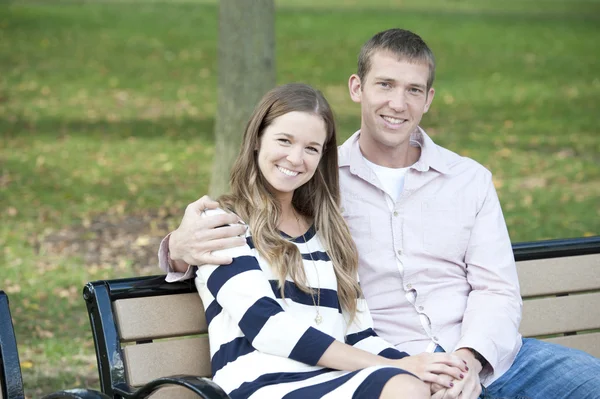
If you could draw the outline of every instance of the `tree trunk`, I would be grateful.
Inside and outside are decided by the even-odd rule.
[[[245,126],[254,108],[263,95],[275,85],[275,50],[274,17],[275,11],[274,0],[219,0],[219,11],[218,66],[217,111],[215,129],[215,151],[212,175],[209,193],[214,198],[229,191],[230,168],[238,154]]]

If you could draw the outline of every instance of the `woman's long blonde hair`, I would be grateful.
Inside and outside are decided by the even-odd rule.
[[[337,279],[339,300],[342,308],[349,313],[351,321],[356,313],[356,298],[362,294],[357,281],[358,257],[356,248],[339,208],[340,195],[335,121],[329,104],[319,91],[305,84],[294,83],[276,87],[265,95],[255,109],[246,127],[240,152],[231,171],[230,193],[219,198],[222,207],[233,211],[248,223],[255,247],[261,255],[271,266],[278,277],[281,294],[285,297],[284,284],[288,275],[303,292],[312,293],[307,285],[301,255],[296,246],[282,237],[277,227],[281,213],[280,204],[269,190],[269,185],[260,171],[257,159],[260,140],[264,131],[277,117],[294,111],[310,113],[322,118],[326,125],[327,135],[320,161],[314,175],[307,183],[296,189],[291,203],[299,214],[313,221],[319,237],[332,261]]]

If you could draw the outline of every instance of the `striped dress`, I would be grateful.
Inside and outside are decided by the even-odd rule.
[[[390,367],[372,367],[352,372],[325,368],[315,365],[332,342],[337,340],[372,353],[394,359],[408,356],[377,336],[373,330],[371,317],[364,299],[357,299],[358,312],[352,324],[348,329],[348,315],[341,309],[337,294],[337,283],[332,264],[312,226],[303,236],[294,239],[283,235],[297,246],[302,255],[308,286],[317,288],[320,282],[320,312],[322,323],[315,323],[316,310],[311,295],[301,292],[289,278],[285,284],[285,299],[281,298],[277,277],[272,272],[269,266],[254,247],[251,235],[246,233],[246,246],[215,252],[233,257],[233,263],[226,266],[206,265],[197,269],[195,282],[204,305],[208,324],[213,378],[232,398],[378,398],[386,382],[395,375],[408,373],[402,369]]]

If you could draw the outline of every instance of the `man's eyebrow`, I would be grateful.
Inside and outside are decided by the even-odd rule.
[[[425,91],[427,87],[428,86],[421,84],[413,83],[409,85],[412,87],[414,87],[419,88]]]
[[[284,136],[287,138],[293,138],[295,137],[291,134],[283,132],[278,132],[280,133],[275,133],[276,137],[278,135]],[[314,145],[318,146],[323,147],[323,144],[313,141],[308,144],[313,145]]]
[[[382,76],[377,77],[376,75],[375,80],[378,81],[383,81],[389,83],[395,83],[397,82],[396,79],[391,78]],[[415,87],[419,88],[423,90],[426,90],[427,86],[425,84],[413,83],[412,83],[407,84],[411,87]]]
[[[395,82],[396,80],[392,78],[381,76],[377,76],[376,75],[375,80],[380,81],[391,82]]]

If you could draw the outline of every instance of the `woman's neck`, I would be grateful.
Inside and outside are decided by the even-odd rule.
[[[308,229],[309,225],[305,218],[297,212],[290,201],[290,202],[281,205],[281,214],[279,219],[278,228],[281,231],[292,237],[297,237],[303,235]]]

